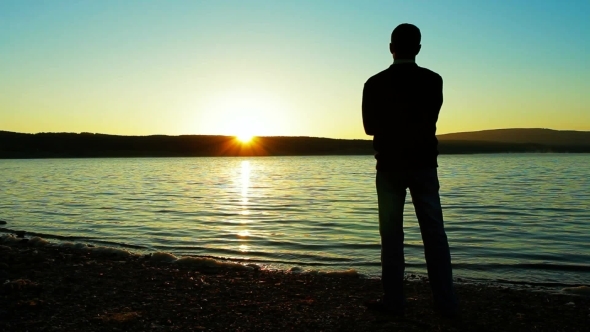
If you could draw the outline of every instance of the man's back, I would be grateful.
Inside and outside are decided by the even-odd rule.
[[[443,99],[442,88],[442,78],[437,73],[418,66],[413,62],[394,63],[387,69],[371,77],[365,84],[363,95],[363,124],[368,135],[374,135],[374,147],[378,161],[377,169],[384,170],[390,170],[404,168],[423,168],[436,167],[437,149],[438,142],[436,138],[436,124]]]

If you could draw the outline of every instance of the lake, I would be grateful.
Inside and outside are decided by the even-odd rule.
[[[141,252],[163,251],[179,255],[204,255],[244,259],[272,268],[287,269],[294,266],[318,270],[343,270],[352,268],[370,276],[379,275],[379,243],[375,181],[375,162],[372,156],[312,156],[308,157],[68,159],[0,160],[0,219],[7,221],[7,228],[45,234],[48,238],[65,235],[70,241],[125,247]],[[453,259],[455,277],[498,282],[555,285],[590,284],[590,154],[490,154],[486,155],[443,155],[439,157],[439,174],[444,217]],[[405,233],[407,273],[426,274],[421,238],[409,195],[405,210]]]

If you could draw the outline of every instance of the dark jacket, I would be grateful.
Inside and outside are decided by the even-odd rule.
[[[374,135],[373,146],[376,152],[377,170],[384,171],[403,169],[408,169],[437,167],[438,143],[436,136],[436,124],[443,101],[443,82],[441,76],[430,70],[420,67],[414,63],[403,63],[392,65],[387,69],[369,78],[363,88],[362,112],[364,128],[367,135]]]

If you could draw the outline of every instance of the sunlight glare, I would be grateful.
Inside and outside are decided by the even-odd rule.
[[[206,107],[209,111],[207,117],[199,120],[207,125],[215,134],[230,135],[235,136],[236,140],[244,144],[249,143],[252,138],[256,139],[256,136],[264,136],[284,134],[287,126],[285,122],[285,117],[286,107],[280,99],[280,95],[269,88],[264,86],[260,87],[242,87],[221,91],[217,94],[211,96]]]
[[[237,140],[241,142],[242,144],[246,144],[250,142],[253,138],[254,136],[250,134],[240,134],[236,136]]]
[[[246,160],[241,162],[241,181],[242,197],[243,197],[247,198],[248,194],[248,190],[250,183],[250,162]]]
[[[237,233],[238,237],[246,237],[250,236],[250,232],[248,230],[244,230]]]

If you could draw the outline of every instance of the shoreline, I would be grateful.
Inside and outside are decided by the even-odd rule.
[[[2,242],[2,237],[8,235],[27,240],[35,238],[54,245],[78,249],[96,249],[107,248],[113,252],[119,250],[124,253],[123,257],[132,256],[151,256],[155,255],[164,262],[171,263],[172,261],[188,257],[195,257],[234,264],[248,265],[273,272],[283,272],[317,274],[352,274],[360,278],[373,279],[379,279],[380,275],[373,275],[359,272],[353,268],[339,270],[315,269],[303,264],[290,266],[283,264],[273,264],[268,262],[238,258],[207,255],[178,255],[170,252],[152,251],[148,248],[136,245],[69,236],[56,235],[18,230],[0,227],[0,245]],[[466,284],[485,285],[491,287],[506,287],[518,290],[528,290],[558,293],[581,287],[588,287],[589,285],[552,282],[530,282],[505,279],[492,279],[455,276],[454,282],[460,284]],[[411,272],[406,272],[406,278],[410,282],[427,278],[426,274]],[[59,244],[49,242],[48,240],[56,240]],[[7,225],[0,223],[1,227]],[[86,240],[89,242],[77,242]]]
[[[480,284],[458,283],[456,287],[462,309],[462,323],[449,322],[437,316],[431,308],[432,302],[427,279],[423,277],[404,283],[408,305],[405,319],[397,319],[366,311],[362,302],[379,296],[381,292],[380,280],[360,277],[357,273],[302,273],[266,270],[233,262],[221,262],[210,258],[189,256],[173,259],[170,254],[137,255],[121,249],[102,247],[89,247],[82,244],[56,245],[37,237],[25,239],[4,235],[0,237],[0,276],[3,280],[0,290],[0,331],[95,331],[114,330],[137,331],[151,330],[162,331],[276,331],[280,330],[315,331],[383,331],[387,330],[426,331],[436,330],[451,331],[463,330],[468,331],[582,331],[587,330],[590,319],[590,296],[513,289],[508,287]],[[588,289],[580,288],[582,294],[588,295]]]

